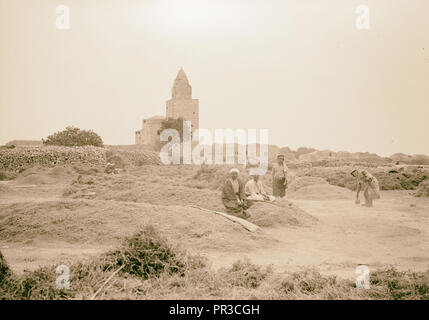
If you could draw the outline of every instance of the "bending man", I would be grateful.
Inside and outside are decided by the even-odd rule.
[[[364,192],[365,203],[362,205],[369,207],[373,207],[373,199],[380,199],[380,193],[378,180],[371,174],[365,170],[360,171],[356,170],[352,170],[351,175],[357,179],[357,186],[356,203],[360,203],[359,197],[360,191],[363,190]]]

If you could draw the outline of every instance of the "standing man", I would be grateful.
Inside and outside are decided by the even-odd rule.
[[[357,192],[355,202],[357,204],[361,203],[360,202],[359,195],[361,190],[364,189],[364,185],[362,180],[360,178],[360,172],[358,169],[354,169],[351,173],[351,174],[356,180],[356,188]]]
[[[233,214],[241,218],[249,218],[250,216],[246,211],[248,208],[247,201],[245,197],[244,185],[238,178],[239,170],[235,168],[230,170],[230,177],[226,180],[222,190],[222,201],[224,205],[228,212]]]
[[[274,197],[281,197],[281,198],[285,197],[285,194],[287,186],[287,181],[286,177],[288,168],[285,164],[284,159],[285,159],[284,155],[280,154],[277,157],[277,161],[274,165],[273,163],[272,174],[272,185],[273,193]]]

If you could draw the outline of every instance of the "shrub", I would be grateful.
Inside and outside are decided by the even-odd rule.
[[[429,180],[425,180],[427,181],[422,182],[419,186],[414,194],[417,197],[429,197]]]
[[[293,276],[294,280],[298,283],[298,286],[301,292],[308,294],[316,294],[321,292],[325,288],[336,284],[336,277],[332,276],[329,277],[323,276],[320,273],[312,271],[306,271],[308,272],[294,273]]]
[[[41,268],[30,273],[29,276],[23,278],[19,281],[16,292],[18,293],[20,299],[57,299],[66,297],[67,293],[62,289],[60,290],[56,288],[56,279],[58,275],[53,267],[41,267]]]
[[[8,179],[7,175],[3,172],[1,170],[0,173],[0,181],[3,181]]]
[[[10,269],[4,257],[0,251],[0,300],[5,299],[11,299],[15,298],[15,294],[14,293],[16,290],[16,282]]]
[[[428,170],[424,168],[404,167],[397,169],[385,168],[381,167],[370,170],[370,172],[377,178],[381,190],[415,190],[424,181],[428,178],[429,174]],[[350,175],[352,168],[325,168],[317,167],[307,171],[306,176],[320,177],[325,179],[329,184],[348,188],[352,190],[356,190],[356,179]]]
[[[163,273],[184,275],[186,269],[195,265],[200,266],[203,264],[193,259],[187,259],[186,254],[175,248],[170,244],[168,240],[159,236],[151,226],[147,226],[141,231],[137,233],[132,237],[125,240],[120,248],[106,254],[106,263],[104,267],[105,270],[117,269],[123,266],[122,272],[137,276],[146,279],[154,277],[158,277]]]
[[[47,145],[70,146],[83,146],[90,145],[99,147],[103,147],[103,142],[100,136],[91,130],[82,130],[78,128],[68,126],[65,130],[53,134],[47,137],[47,139],[42,139],[43,144]]]
[[[158,135],[160,135],[163,130],[170,129],[176,129],[179,135],[181,143],[182,142],[184,141],[184,125],[187,129],[191,130],[191,128],[187,127],[187,125],[184,119],[182,118],[166,118],[168,119],[162,121],[161,123],[161,127],[158,131]],[[168,142],[163,142],[159,140],[154,144],[155,150],[161,150],[161,148]],[[169,140],[170,142],[172,138],[170,136]]]
[[[388,268],[390,269],[381,270],[371,273],[371,288],[368,292],[371,298],[385,299],[386,297],[389,299],[429,299],[429,270],[425,272],[398,271],[393,268]]]
[[[189,272],[206,267],[204,260],[198,256],[190,256],[184,251],[172,246],[169,241],[158,235],[151,226],[146,226],[139,232],[124,240],[117,250],[110,251],[99,257],[86,262],[71,264],[70,269],[70,289],[56,289],[56,282],[57,275],[55,266],[45,267],[26,273],[20,277],[14,277],[0,252],[0,299],[63,299],[88,297],[93,295],[95,288],[99,288],[114,272],[118,272],[117,277],[132,275],[145,281],[158,280],[162,274],[167,279],[172,275],[182,278]]]
[[[183,134],[184,134],[183,130],[185,122],[186,121],[182,118],[174,119],[176,118],[169,118],[167,119],[162,121],[161,124],[161,131],[167,129],[174,129],[178,131],[181,141],[183,141]]]
[[[9,267],[6,262],[1,252],[0,253],[0,287],[5,280],[11,276],[11,273]]]
[[[259,266],[254,264],[247,260],[239,260],[232,265],[231,269],[227,271],[227,276],[233,285],[246,288],[257,288],[267,277],[273,271],[269,268],[263,268]]]

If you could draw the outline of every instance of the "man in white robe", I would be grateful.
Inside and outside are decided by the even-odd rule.
[[[259,175],[253,175],[251,180],[248,181],[245,186],[245,193],[247,197],[248,200],[255,201],[266,201],[271,202],[275,200],[275,197],[267,194],[264,189],[262,183],[259,179]]]

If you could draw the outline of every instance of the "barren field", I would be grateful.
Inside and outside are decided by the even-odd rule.
[[[132,166],[120,169],[118,174],[105,174],[103,166],[83,166],[63,165],[51,168],[35,167],[22,171],[12,180],[0,181],[0,249],[12,271],[18,275],[44,267],[73,264],[88,261],[116,248],[125,237],[129,237],[148,225],[154,227],[160,234],[191,254],[200,255],[214,271],[229,268],[240,259],[262,267],[268,267],[278,274],[314,270],[323,275],[351,281],[356,279],[355,269],[360,264],[367,265],[373,271],[392,267],[400,271],[426,272],[429,266],[429,197],[413,197],[407,190],[382,191],[382,196],[373,209],[354,204],[354,193],[348,189],[332,185],[320,178],[307,178],[294,180],[285,199],[269,204],[256,204],[249,210],[251,222],[261,227],[260,231],[251,233],[238,224],[218,215],[198,208],[223,211],[219,187],[229,169],[222,167],[203,170],[195,166],[162,166],[156,165]],[[268,174],[263,181],[269,191],[270,179]]]
[[[385,191],[373,209],[354,204],[354,193],[347,189],[325,184],[309,185],[289,193],[286,199],[274,204],[257,204],[249,210],[254,215],[250,220],[263,227],[262,231],[252,234],[237,224],[215,214],[205,212],[189,206],[194,205],[223,212],[219,191],[201,187],[193,176],[198,168],[180,166],[167,168],[158,166],[148,166],[116,174],[107,175],[99,168],[85,175],[77,174],[71,167],[39,168],[19,175],[15,180],[3,182],[0,196],[1,220],[0,238],[2,251],[13,268],[19,271],[30,269],[49,263],[55,263],[65,258],[80,258],[92,253],[102,252],[147,223],[154,225],[167,236],[176,238],[185,248],[212,257],[215,266],[225,266],[243,257],[248,257],[259,264],[273,264],[277,267],[315,266],[328,270],[339,270],[353,277],[356,264],[376,265],[391,264],[403,269],[423,270],[429,266],[429,199],[412,197],[407,191]],[[75,183],[80,175],[83,182]]]

